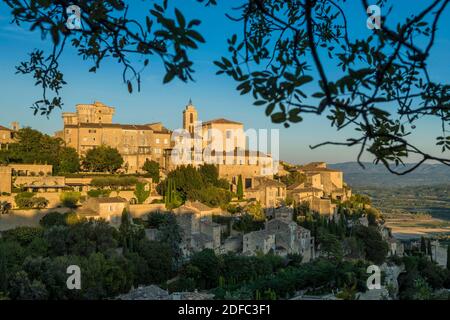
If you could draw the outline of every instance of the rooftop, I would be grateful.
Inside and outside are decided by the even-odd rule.
[[[188,208],[193,208],[199,211],[209,211],[214,209],[198,201],[190,202],[192,201],[188,201],[183,205]]]
[[[223,118],[218,118],[216,119],[211,120],[204,122],[203,121],[203,125],[216,124],[233,124],[242,125],[242,123],[230,120]]]
[[[119,124],[97,123],[81,123],[76,125],[67,124],[66,123],[65,128],[115,128],[127,130],[150,130],[156,133],[170,133],[171,131],[164,127],[160,130],[155,130],[150,127],[150,126],[155,124],[145,125],[141,125],[123,124]]]
[[[0,126],[0,130],[12,131],[12,130],[8,128],[1,125]]]
[[[96,202],[101,203],[122,203],[127,202],[127,200],[121,197],[101,197],[97,198],[93,198]]]

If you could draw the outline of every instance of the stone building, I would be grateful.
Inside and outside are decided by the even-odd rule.
[[[447,250],[447,246],[443,245],[441,245],[439,241],[437,240],[431,242],[431,250],[432,260],[436,262],[439,265],[445,268],[447,265],[447,261],[448,257],[447,255],[448,251]]]
[[[129,204],[127,200],[123,198],[119,197],[104,197],[100,198],[90,198],[77,210],[77,214],[84,217],[97,219],[102,218],[108,221],[116,224],[120,223],[121,216],[125,209],[127,212],[129,209]]]
[[[311,236],[311,232],[307,229],[297,225],[295,222],[278,219],[272,219],[266,223],[266,231],[275,235],[275,244],[276,246],[275,253],[282,256],[289,254],[299,254],[303,256],[303,262],[308,262],[315,258],[314,243],[314,237]]]
[[[76,106],[76,112],[70,113],[63,113],[64,130],[56,133],[56,136],[62,138],[65,142],[67,146],[75,148],[80,155],[84,155],[88,150],[102,145],[106,145],[118,149],[124,160],[124,168],[128,172],[139,172],[147,159],[157,161],[164,167],[165,153],[171,146],[171,132],[160,123],[154,123],[141,125],[119,124],[113,123],[113,117],[115,112],[115,108],[107,106],[100,102],[95,102],[92,104],[80,104]]]
[[[263,177],[256,177],[252,179],[252,186],[244,189],[244,195],[246,199],[252,199],[260,202],[264,208],[275,208],[282,204],[282,203],[286,198],[286,186],[282,183],[275,180],[270,179]]]
[[[266,230],[261,230],[248,233],[243,236],[243,254],[246,255],[267,254],[270,252],[275,252],[276,247],[275,240],[275,234],[270,232]]]
[[[59,191],[65,187],[65,178],[60,176],[52,176],[52,165],[28,164],[10,164],[6,165],[0,166],[0,193],[12,193],[13,187],[21,188],[22,190],[36,192]]]
[[[314,238],[309,230],[298,225],[293,220],[293,209],[289,207],[279,207],[274,210],[274,219],[266,221],[264,230],[249,233],[244,235],[243,244],[243,254],[253,255],[259,252],[268,253],[271,249],[274,254],[282,256],[289,254],[299,254],[303,256],[303,262],[308,262],[315,258],[315,247]]]
[[[322,162],[314,162],[300,167],[297,171],[304,173],[307,177],[307,182],[309,178],[310,185],[314,187],[322,189],[325,195],[333,199],[346,200],[347,196],[344,184],[343,176],[343,172],[338,170],[327,168],[326,163]],[[320,183],[315,177],[320,174]]]
[[[222,226],[212,221],[212,216],[214,213],[218,213],[219,208],[211,208],[198,202],[187,202],[182,206],[173,210],[177,221],[182,231],[182,244],[181,248],[184,256],[190,256],[192,253],[200,251],[207,248],[212,249],[218,253],[220,252]]]
[[[180,214],[193,213],[197,216],[199,217],[210,216],[214,214],[221,214],[222,212],[220,208],[213,208],[206,205],[198,201],[186,201],[183,205],[173,210],[175,214]]]
[[[8,128],[0,125],[0,150],[7,149],[8,149],[9,144],[15,142],[15,132],[19,130],[19,125],[17,122],[13,122],[12,124],[11,122],[11,128]]]
[[[278,165],[269,154],[262,153],[254,150],[250,150],[247,144],[247,136],[242,123],[222,118],[201,122],[197,111],[190,101],[183,112],[183,129],[175,131],[172,135],[172,139],[174,142],[174,148],[167,153],[166,169],[171,170],[180,165],[185,165],[190,164],[196,167],[205,163],[217,165],[220,177],[228,180],[232,184],[232,188],[236,188],[237,180],[240,175],[245,182],[248,188],[252,188],[253,177],[259,177],[263,176],[272,178],[278,167]]]
[[[342,171],[327,168],[326,162],[314,162],[301,166],[293,167],[288,170],[299,172],[305,175],[305,181],[297,183],[288,187],[287,192],[292,199],[298,203],[305,202],[309,204],[311,210],[323,214],[330,215],[334,214],[336,210],[336,206],[333,200],[344,201],[350,198],[351,194],[351,190],[346,186],[343,180],[343,175]]]

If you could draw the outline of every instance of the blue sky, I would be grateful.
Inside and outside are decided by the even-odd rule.
[[[91,65],[83,61],[71,50],[65,50],[61,65],[68,85],[61,92],[65,104],[63,110],[54,110],[49,119],[39,116],[33,116],[30,106],[40,95],[40,90],[34,86],[33,78],[15,74],[14,66],[19,62],[26,59],[27,53],[36,48],[48,49],[49,39],[41,40],[39,35],[11,25],[8,8],[1,1],[0,6],[0,86],[1,90],[0,115],[0,124],[8,126],[11,121],[19,120],[22,126],[29,126],[50,134],[62,128],[61,111],[73,111],[76,103],[88,103],[97,100],[116,107],[115,123],[146,123],[161,121],[171,129],[180,128],[182,121],[182,110],[191,97],[199,112],[201,120],[223,117],[243,122],[247,128],[280,128],[280,158],[293,162],[300,163],[323,160],[331,163],[355,160],[357,148],[323,147],[312,151],[308,146],[324,141],[348,137],[351,131],[337,133],[324,118],[309,116],[302,122],[287,129],[271,123],[269,118],[265,117],[263,109],[253,106],[250,96],[241,96],[235,90],[236,84],[227,77],[215,75],[216,69],[212,62],[226,52],[226,39],[234,33],[239,33],[241,29],[239,25],[234,25],[226,19],[223,12],[230,12],[230,8],[243,2],[239,0],[218,0],[219,7],[204,8],[194,0],[172,0],[172,3],[183,11],[188,19],[199,18],[203,24],[198,28],[207,41],[198,51],[192,52],[192,58],[195,64],[195,82],[186,84],[177,80],[167,85],[162,84],[162,65],[156,60],[152,60],[149,67],[142,76],[142,90],[130,95],[121,79],[122,69],[114,62],[105,63],[95,75],[87,72]],[[440,27],[430,62],[429,70],[434,80],[448,83],[450,76],[449,54],[450,50],[450,31],[448,24]],[[438,153],[439,149],[434,146],[434,137],[440,133],[438,121],[419,121],[413,141],[429,152]],[[350,13],[349,22],[352,34],[359,37],[368,36],[371,32],[365,26],[366,16],[360,1],[352,0],[346,2]],[[427,5],[430,1],[414,0],[395,0],[394,10],[387,22],[392,27],[411,13]],[[142,10],[148,10],[152,1],[130,1],[131,14],[138,16]],[[441,18],[444,23],[450,20],[450,7]],[[333,75],[331,64],[327,70]]]

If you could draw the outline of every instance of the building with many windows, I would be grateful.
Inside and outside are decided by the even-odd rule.
[[[64,129],[55,134],[64,140],[67,146],[75,148],[80,155],[85,155],[88,150],[102,145],[106,145],[118,149],[124,160],[124,169],[128,172],[139,172],[147,159],[157,161],[164,167],[165,153],[171,146],[171,132],[160,123],[153,123],[140,125],[124,124],[116,124],[112,122],[115,111],[113,107],[107,106],[100,102],[95,102],[92,104],[79,104],[76,108],[76,112],[70,113],[63,113]]]

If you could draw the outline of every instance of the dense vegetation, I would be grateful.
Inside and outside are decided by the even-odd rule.
[[[220,179],[217,167],[213,165],[206,164],[196,168],[190,165],[186,166],[181,166],[169,173],[166,179],[159,184],[157,189],[159,193],[165,196],[167,208],[177,207],[187,200],[199,201],[213,207],[225,207],[231,200],[233,195],[229,190],[229,183],[224,179]]]
[[[357,290],[364,291],[366,277],[366,263],[362,261],[334,261],[321,258],[306,264],[300,264],[301,256],[290,256],[287,265],[285,260],[278,256],[270,255],[251,257],[240,256],[233,254],[217,255],[209,248],[193,255],[189,263],[184,266],[179,279],[168,288],[172,290],[192,290],[196,288],[213,290],[217,299],[272,299],[287,298],[291,296],[297,291],[304,289],[308,289],[312,292],[318,293],[355,286]]]
[[[132,222],[126,213],[122,218],[122,224],[119,230],[102,221],[79,219],[73,214],[50,213],[41,220],[41,227],[21,227],[3,232],[0,241],[0,296],[15,299],[100,299],[114,296],[128,291],[133,286],[164,282],[171,277],[174,258],[174,252],[167,241],[150,241],[146,239],[143,227]],[[66,285],[67,275],[66,270],[69,265],[79,265],[82,271],[82,290],[68,290]],[[172,227],[169,232],[172,239],[177,229]]]
[[[107,146],[103,145],[89,150],[88,151],[85,156],[82,160],[83,167],[88,171],[93,172],[104,172],[113,173],[122,167],[124,161],[117,149]]]
[[[0,150],[0,164],[14,163],[41,164],[46,164],[53,165],[53,170],[55,174],[78,172],[80,167],[80,161],[75,149],[64,146],[64,142],[58,138],[51,137],[36,130],[29,128],[24,128],[15,133],[16,143],[10,144],[7,150],[5,149]]]

